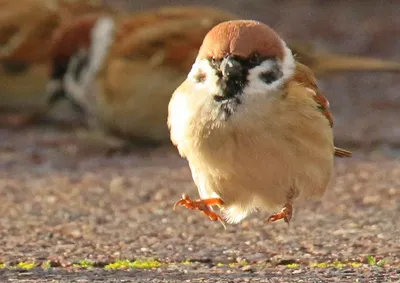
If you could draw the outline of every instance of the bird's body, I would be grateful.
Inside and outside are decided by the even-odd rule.
[[[270,210],[285,206],[289,209],[295,200],[322,197],[331,178],[333,169],[333,160],[336,149],[333,143],[332,118],[328,111],[328,103],[318,89],[314,75],[305,65],[295,62],[290,50],[274,31],[265,25],[252,21],[231,21],[217,26],[206,36],[195,63],[186,81],[175,91],[169,105],[169,124],[171,132],[171,138],[182,156],[186,157],[189,162],[194,181],[199,190],[200,197],[207,203],[207,199],[221,199],[220,207],[227,221],[233,223],[238,222],[257,209]],[[189,203],[190,199],[184,197],[180,204]],[[241,70],[236,72],[235,67]],[[290,217],[284,219],[290,221]]]
[[[184,128],[184,136],[177,138],[178,148],[189,161],[195,182],[199,189],[200,197],[205,199],[219,196],[225,201],[224,209],[229,219],[235,222],[239,221],[256,208],[276,209],[284,205],[289,197],[319,197],[323,195],[332,174],[334,150],[332,131],[327,120],[317,109],[317,103],[313,101],[314,91],[296,81],[291,81],[286,92],[277,92],[272,96],[266,96],[261,93],[253,105],[246,108],[245,102],[237,106],[237,110],[227,120],[221,119],[221,110],[214,108],[211,96],[206,97],[207,101],[197,104],[186,98],[179,99],[179,88],[171,105],[178,100],[185,100],[185,102],[178,101],[182,113],[186,107],[191,116],[185,118],[179,113],[171,118],[172,130],[178,123],[178,129]],[[193,90],[190,95],[198,97],[202,95]],[[199,121],[198,116],[204,118]]]

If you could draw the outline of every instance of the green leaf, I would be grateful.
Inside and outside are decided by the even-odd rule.
[[[370,256],[367,257],[368,261],[368,264],[371,265],[376,265],[376,261],[375,257],[370,255]]]

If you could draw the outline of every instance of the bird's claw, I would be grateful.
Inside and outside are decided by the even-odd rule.
[[[181,206],[180,205],[184,206],[189,209],[197,209],[201,210],[200,205],[198,202],[192,200],[186,193],[182,194],[182,198],[174,204],[173,209],[176,210],[177,206]]]
[[[218,214],[210,210],[209,206],[214,205],[223,205],[224,203],[222,199],[218,198],[203,199],[197,200],[192,200],[188,195],[184,194],[183,194],[181,199],[179,200],[174,204],[173,209],[176,210],[177,206],[181,206],[180,205],[184,206],[189,209],[195,209],[199,210],[213,221],[220,221],[220,222],[226,230],[226,228],[225,223],[222,217]]]
[[[281,219],[284,219],[285,222],[289,224],[290,220],[291,220],[292,216],[293,209],[291,204],[287,203],[282,209],[281,211],[270,216],[267,220],[267,222],[274,222]]]

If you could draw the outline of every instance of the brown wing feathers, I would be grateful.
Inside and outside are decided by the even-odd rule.
[[[317,102],[319,109],[323,115],[327,118],[332,128],[333,125],[333,118],[329,110],[329,101],[325,98],[317,87],[316,80],[311,70],[306,66],[300,63],[297,63],[296,71],[294,79],[310,89],[314,90],[315,94],[313,97],[316,102]],[[335,156],[342,157],[351,157],[352,153],[351,152],[341,148],[335,147],[335,153],[334,151]]]

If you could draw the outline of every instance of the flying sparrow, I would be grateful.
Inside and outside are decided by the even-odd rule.
[[[329,111],[329,103],[322,93],[311,70],[306,66],[296,61],[291,51],[277,33],[268,26],[260,22],[248,20],[233,20],[216,25],[205,37],[188,77],[175,91],[169,104],[168,122],[172,142],[177,146],[180,154],[188,160],[194,181],[199,191],[200,200],[192,200],[186,193],[173,207],[181,205],[191,209],[198,209],[215,221],[238,223],[256,209],[283,209],[269,217],[268,222],[283,219],[287,224],[291,220],[294,202],[304,199],[320,198],[324,193],[332,176],[334,156],[351,157],[351,152],[334,146],[332,128],[332,116]],[[212,206],[218,206],[221,210],[223,217],[212,210]]]

